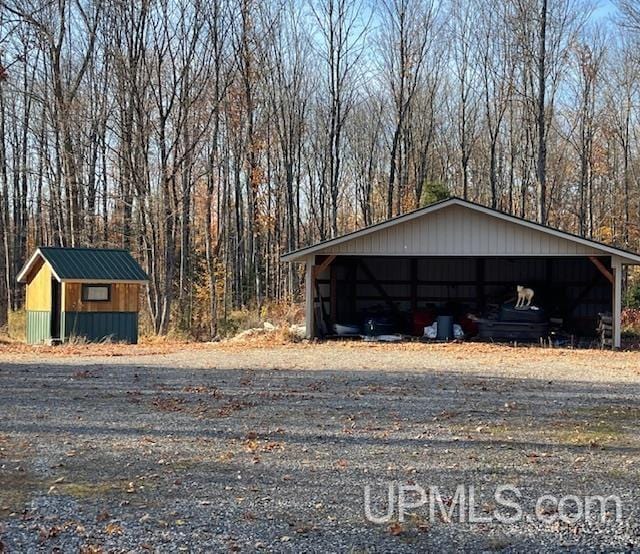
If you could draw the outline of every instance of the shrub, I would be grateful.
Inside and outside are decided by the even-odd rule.
[[[15,311],[10,311],[8,315],[8,337],[14,340],[25,341],[26,339],[26,314],[25,310],[17,310]]]
[[[626,333],[636,334],[640,334],[640,308],[627,308],[622,311],[621,323],[623,331]]]
[[[433,203],[444,200],[450,197],[450,193],[446,185],[440,181],[433,181],[425,180],[420,200],[420,206],[426,206]]]
[[[629,308],[640,308],[640,281],[634,283],[629,285],[627,289],[624,301],[625,306]]]

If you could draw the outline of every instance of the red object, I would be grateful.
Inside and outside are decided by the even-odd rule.
[[[478,334],[479,330],[477,322],[472,319],[467,315],[466,315],[459,318],[457,322],[460,326],[467,337],[472,337]]]
[[[435,321],[436,315],[433,311],[427,310],[422,310],[414,312],[413,317],[413,327],[412,331],[414,336],[424,336],[424,328],[431,325]]]

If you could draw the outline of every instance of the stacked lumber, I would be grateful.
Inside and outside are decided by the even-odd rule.
[[[613,318],[611,314],[605,313],[599,313],[599,321],[597,329],[597,333],[600,339],[601,343],[601,349],[606,347],[613,348]]]

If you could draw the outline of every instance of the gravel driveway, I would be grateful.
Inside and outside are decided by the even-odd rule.
[[[328,552],[591,551],[640,549],[640,355],[452,345],[447,347],[326,344],[256,348],[241,345],[204,348],[152,355],[51,357],[47,354],[0,355],[0,551],[105,551]],[[370,484],[372,511],[379,516],[386,510],[388,485],[438,487],[444,508],[454,508],[456,487],[463,484],[466,497],[473,486],[478,513],[492,520],[478,523],[460,522],[459,512],[429,514],[429,505],[411,508],[401,523],[396,510],[388,523],[372,523],[365,517],[364,490]],[[544,508],[545,522],[534,515],[536,499],[541,495],[619,496],[623,512],[618,522],[610,503],[603,521],[554,522],[554,508]],[[493,493],[501,484],[516,487],[523,516],[519,522],[501,523],[490,514],[514,515],[515,510],[497,504]]]

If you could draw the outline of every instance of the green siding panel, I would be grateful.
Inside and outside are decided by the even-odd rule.
[[[138,314],[134,312],[63,312],[61,327],[64,331],[64,341],[72,337],[82,337],[91,342],[110,340],[117,342],[137,343],[138,335]]]
[[[26,313],[26,333],[27,343],[32,344],[37,344],[47,342],[51,339],[51,311],[40,311],[28,310]]]

